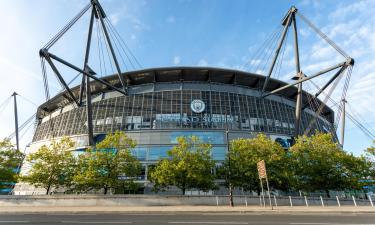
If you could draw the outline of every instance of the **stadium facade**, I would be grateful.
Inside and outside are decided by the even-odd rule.
[[[261,98],[261,90],[266,76],[228,69],[196,67],[171,67],[149,69],[121,74],[130,80],[127,97],[95,81],[91,82],[94,135],[95,142],[102,140],[106,134],[119,130],[123,131],[137,142],[137,146],[132,152],[143,164],[143,173],[140,180],[147,181],[147,175],[148,167],[159,160],[167,157],[167,152],[176,142],[176,137],[197,135],[201,140],[212,144],[212,158],[219,162],[224,160],[227,150],[226,132],[228,128],[229,140],[242,137],[252,137],[261,132],[266,134],[280,143],[283,147],[288,148],[295,133],[295,112],[297,88],[292,86],[274,95]],[[27,149],[28,153],[36,151],[41,145],[50,143],[52,139],[56,139],[66,136],[72,138],[76,143],[75,152],[79,153],[85,150],[88,146],[86,107],[78,107],[69,101],[67,94],[63,92],[40,106],[37,112],[37,125],[33,140]],[[332,132],[334,120],[334,113],[329,107],[325,106],[312,129],[324,132]],[[308,103],[308,99],[314,97],[304,91],[302,95],[304,108],[300,125],[300,130],[305,130],[308,126],[315,113]],[[36,194],[36,190],[25,184],[18,184],[14,192],[16,194]],[[266,92],[285,85],[282,81],[271,79],[268,84]],[[121,86],[118,76],[114,75],[102,78],[117,87]],[[76,96],[79,91],[79,86],[71,89]],[[25,164],[22,170],[26,174],[30,165]]]

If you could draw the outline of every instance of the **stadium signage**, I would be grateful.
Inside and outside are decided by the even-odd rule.
[[[215,114],[209,115],[210,114],[205,114],[201,116],[192,116],[184,114],[182,116],[179,114],[160,114],[156,115],[156,121],[169,122],[177,122],[181,121],[184,123],[197,123],[201,122],[206,123],[223,123],[227,122],[230,123],[234,121],[233,117],[228,115],[226,120],[224,115]]]
[[[192,101],[191,104],[191,110],[196,113],[202,113],[205,109],[205,104],[202,100],[198,99],[196,99]]]

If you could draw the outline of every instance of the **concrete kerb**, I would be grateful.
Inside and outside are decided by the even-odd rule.
[[[292,208],[285,206],[278,207],[271,210],[271,208],[265,208],[257,206],[246,207],[242,206],[233,207],[225,206],[149,206],[145,207],[129,206],[113,206],[109,207],[97,206],[91,206],[87,207],[81,206],[69,206],[71,207],[55,206],[50,207],[44,206],[27,207],[23,206],[11,207],[6,207],[0,206],[0,214],[21,213],[93,213],[97,212],[106,213],[143,213],[147,212],[170,213],[243,213],[375,213],[375,209],[372,207],[362,206],[364,207],[352,207],[348,206],[340,207],[324,207],[313,206],[309,207],[297,206]]]

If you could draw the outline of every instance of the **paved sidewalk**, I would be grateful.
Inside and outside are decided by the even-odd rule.
[[[356,207],[349,206],[337,207],[317,207],[319,206],[303,207],[299,206],[293,207],[282,206],[273,209],[269,208],[262,208],[258,206],[251,206],[247,207],[243,206],[232,207],[226,206],[149,206],[145,207],[139,206],[140,207],[132,206],[81,206],[74,207],[52,206],[35,206],[31,207],[19,206],[9,207],[11,206],[3,207],[0,206],[0,214],[9,213],[29,213],[48,212],[46,213],[61,212],[77,213],[84,212],[121,212],[125,213],[138,212],[153,212],[172,213],[176,212],[180,213],[187,212],[201,212],[206,213],[210,212],[215,213],[247,213],[256,212],[273,213],[271,212],[280,213],[284,212],[289,213],[297,212],[302,213],[327,213],[338,212],[345,213],[343,212],[366,213],[375,213],[375,207],[364,206]]]

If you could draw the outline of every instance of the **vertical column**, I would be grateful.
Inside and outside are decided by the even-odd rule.
[[[296,23],[295,14],[298,10],[294,7],[293,6],[291,10],[292,24],[293,22],[294,43],[296,71],[297,75],[293,79],[299,80],[303,78],[303,75],[300,68],[299,53],[298,40],[297,27]],[[302,102],[302,83],[299,83],[297,87],[298,88],[297,95],[296,103],[295,116],[295,137],[297,137],[300,133],[301,112]]]
[[[347,101],[345,100],[347,99],[342,99],[342,118],[341,116],[342,120],[341,133],[341,142],[342,148],[344,147],[344,143],[345,131],[345,124],[346,110],[345,106]]]
[[[15,91],[12,95],[14,99],[14,112],[15,124],[15,128],[16,144],[17,150],[21,150],[19,148],[19,137],[18,122],[18,118],[17,103],[16,96],[18,95]]]

